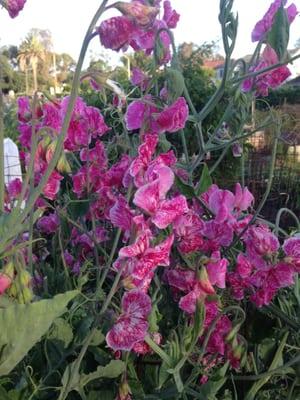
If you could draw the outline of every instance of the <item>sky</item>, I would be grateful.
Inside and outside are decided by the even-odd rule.
[[[67,52],[76,60],[78,56],[85,31],[93,15],[100,4],[100,0],[27,0],[25,8],[15,20],[10,19],[4,10],[0,10],[0,46],[10,44],[18,45],[31,28],[49,29],[53,37],[54,48],[57,53]],[[175,38],[177,45],[184,41],[199,44],[220,39],[220,27],[218,23],[218,14],[219,0],[172,0],[173,7],[182,15],[175,33]],[[261,18],[270,5],[271,0],[235,0],[234,4],[239,16],[239,33],[234,57],[238,57],[249,54],[254,47],[251,41],[251,31],[257,20]],[[103,53],[115,63],[117,56],[112,52],[103,50],[97,37],[92,42],[87,57],[87,62],[92,57],[96,58]],[[291,29],[290,48],[294,45],[296,40],[300,37],[300,17],[298,16]],[[294,0],[295,5],[300,9],[300,0]],[[114,11],[114,15],[118,15],[118,11]],[[106,18],[112,15],[107,13]]]

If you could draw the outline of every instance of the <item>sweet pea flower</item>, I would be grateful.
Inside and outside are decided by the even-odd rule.
[[[147,291],[151,283],[155,271],[158,266],[168,266],[170,261],[169,259],[171,247],[175,237],[171,235],[158,245],[151,247],[150,242],[151,234],[150,230],[146,228],[144,232],[140,232],[135,242],[131,245],[122,248],[119,252],[119,257],[114,264],[114,268],[118,270],[122,268],[123,283],[126,288],[138,288],[143,291]]]
[[[12,280],[8,275],[1,273],[0,274],[0,295],[1,295],[11,286]]]
[[[266,13],[261,20],[257,22],[252,32],[252,42],[260,41],[265,38],[266,34],[270,31],[272,27],[274,22],[275,16],[281,5],[285,6],[288,0],[275,0],[271,5]],[[285,8],[290,25],[298,14],[296,6],[293,2],[289,7]]]
[[[152,101],[152,98],[149,94],[141,99],[132,102],[128,107],[125,116],[125,120],[126,126],[128,130],[134,130],[139,129],[143,127],[145,132],[149,131],[155,133],[158,131],[157,125],[153,115],[159,111],[158,109]]]
[[[171,3],[169,0],[165,0],[163,4],[164,12],[163,19],[166,23],[169,28],[172,29],[176,28],[178,22],[180,18],[180,16],[176,11],[172,9]]]
[[[136,26],[140,27],[144,29],[148,29],[152,26],[157,15],[159,11],[158,8],[145,5],[138,1],[133,0],[129,3],[121,2],[122,1],[115,3],[111,6],[119,10],[120,12],[134,22]]]
[[[187,213],[179,216],[173,223],[173,226],[177,241],[178,241],[178,248],[181,253],[186,254],[201,250],[204,244],[204,239],[202,235],[202,230],[204,226],[204,223],[196,213],[191,210]]]
[[[5,1],[1,1],[0,4],[1,4],[7,9],[9,14],[11,18],[15,18],[24,7],[26,0],[3,0]]]
[[[204,300],[209,295],[215,293],[213,286],[212,286],[205,268],[203,266],[198,278],[195,271],[179,268],[178,267],[174,269],[168,270],[166,274],[167,280],[170,286],[186,293],[179,301],[179,306],[181,309],[189,314],[193,314],[196,309],[196,305],[198,300]]]
[[[285,261],[294,266],[295,270],[300,273],[300,236],[296,234],[296,236],[290,238],[286,240],[285,241],[283,245],[283,250],[286,256]]]
[[[48,234],[55,233],[57,230],[59,226],[59,220],[58,216],[54,213],[53,213],[46,216],[41,217],[38,221],[37,224],[37,228],[43,233]]]
[[[157,119],[157,123],[159,128],[159,133],[167,132],[172,133],[184,128],[189,114],[188,106],[184,97],[179,97],[172,105],[168,107],[160,113]]]
[[[132,84],[140,87],[142,91],[143,90],[146,90],[148,87],[150,80],[149,78],[140,68],[134,67],[131,72],[131,82]]]
[[[221,255],[219,251],[214,251],[216,252],[213,252],[207,265],[206,264],[206,269],[208,274],[209,280],[212,285],[215,285],[220,288],[225,288],[225,282],[226,278],[227,266],[229,265],[229,261],[225,258],[221,258]]]
[[[242,85],[242,90],[245,92],[249,92],[254,86],[256,96],[268,96],[269,87],[273,89],[281,85],[291,74],[289,68],[285,65],[266,72],[262,73],[255,78],[249,78],[244,81]],[[261,61],[255,66],[250,68],[249,72],[257,72],[278,63],[278,57],[275,51],[271,46],[267,45],[263,51]]]
[[[144,182],[144,175],[148,167],[155,152],[158,143],[158,139],[157,135],[145,134],[143,143],[138,147],[138,156],[135,158],[130,166],[129,171],[130,175],[134,178],[134,182],[137,187],[141,187]]]
[[[11,199],[15,199],[18,197],[22,190],[22,182],[19,178],[15,178],[8,183],[7,188],[8,193]]]
[[[174,175],[171,169],[165,166],[162,166],[156,170],[157,178],[145,185],[140,187],[135,194],[133,201],[133,203],[139,207],[150,216],[153,223],[160,229],[164,229],[178,217],[188,211],[188,207],[186,199],[183,195],[178,195],[169,200],[165,198],[167,193],[173,184],[174,180]]]
[[[43,191],[44,196],[49,199],[51,200],[55,200],[57,194],[60,188],[60,181],[63,180],[63,176],[59,174],[55,169],[50,176],[47,183],[44,188]]]
[[[140,290],[134,290],[125,293],[122,299],[122,312],[111,330],[107,333],[106,338],[107,345],[115,351],[119,350],[130,351],[136,343],[143,341],[147,333],[148,327],[148,323],[147,319],[151,311],[151,300],[149,296]]]

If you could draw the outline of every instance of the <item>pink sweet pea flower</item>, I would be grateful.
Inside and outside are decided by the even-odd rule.
[[[189,114],[188,106],[184,97],[179,97],[173,104],[160,113],[157,119],[157,123],[159,127],[159,133],[167,132],[172,133],[184,128],[186,122]]]
[[[0,295],[1,295],[11,286],[12,280],[9,276],[3,273],[0,273]]]
[[[257,22],[252,32],[252,42],[261,41],[271,29],[273,25],[275,16],[281,5],[286,5],[287,0],[275,0],[271,5],[266,13],[261,20]],[[292,23],[298,13],[296,6],[293,2],[290,6],[285,9],[288,17],[289,23]]]
[[[132,84],[140,87],[142,91],[143,90],[146,90],[149,84],[150,80],[148,76],[140,69],[136,67],[135,66],[132,70],[131,75],[131,80]]]
[[[176,11],[172,9],[171,3],[169,0],[165,0],[163,4],[164,12],[163,19],[166,23],[169,28],[172,29],[176,28],[178,22],[180,18],[180,16]]]
[[[22,181],[18,178],[16,178],[14,179],[8,183],[7,190],[9,195],[11,199],[15,199],[18,197],[22,190]]]
[[[247,187],[243,188],[241,186],[238,182],[235,187],[235,194],[234,207],[238,212],[247,210],[254,202],[254,198],[253,196],[250,192]]]
[[[181,253],[186,254],[201,250],[203,248],[204,240],[201,232],[203,228],[204,224],[198,215],[192,211],[185,214],[180,216],[173,222],[173,226],[177,241],[178,241],[178,248]]]
[[[242,90],[245,92],[249,92],[253,87],[257,90],[255,91],[256,96],[268,96],[269,87],[273,89],[281,85],[291,74],[289,68],[285,65],[263,73],[259,75],[255,78],[249,78],[244,81],[242,85]],[[262,70],[275,64],[278,62],[278,57],[274,49],[267,45],[264,50],[262,54],[262,58],[258,65],[250,68],[250,72],[254,71],[254,72]]]
[[[188,292],[185,296],[181,297],[179,303],[179,307],[186,312],[190,314],[195,313],[197,300],[203,300],[210,294],[214,294],[215,292],[210,282],[205,268],[202,268],[199,279],[194,271],[178,268],[175,269],[167,271],[167,274],[166,274],[169,285],[184,292]]]
[[[148,167],[155,152],[158,141],[157,135],[149,134],[145,134],[143,143],[139,146],[138,151],[138,156],[135,158],[130,166],[129,173],[134,178],[134,182],[137,187],[141,187],[144,182],[144,174]]]
[[[5,0],[3,5],[4,5],[5,9],[6,7],[11,18],[15,18],[24,7],[26,0]]]
[[[136,32],[137,27],[135,25],[133,21],[124,16],[117,16],[106,20],[101,23],[98,31],[100,38],[101,43],[105,48],[110,49],[117,51],[122,50],[120,49],[126,50],[129,44],[133,38]]]
[[[135,205],[139,207],[152,217],[152,221],[159,229],[164,229],[178,217],[188,211],[188,205],[185,197],[181,195],[176,196],[170,200],[166,200],[165,197],[167,193],[173,184],[174,180],[174,175],[171,169],[165,166],[162,166],[154,170],[158,176],[158,177],[151,182],[139,188],[135,194],[133,201]]]
[[[114,268],[118,269],[123,268],[122,275],[124,279],[123,283],[126,288],[138,288],[146,292],[149,287],[157,266],[169,266],[169,257],[172,244],[174,240],[174,236],[170,235],[167,239],[154,247],[150,247],[150,238],[151,233],[147,227],[145,231],[140,233],[134,244],[122,248],[119,253],[119,257],[114,264]]]
[[[43,193],[45,197],[51,200],[53,200],[55,199],[60,187],[60,181],[63,180],[63,176],[58,173],[58,172],[54,170],[50,176],[46,185],[45,186],[43,190]]]
[[[143,128],[144,132],[148,130],[153,133],[157,132],[157,125],[154,119],[153,114],[157,113],[158,111],[157,107],[153,104],[148,104],[152,102],[152,96],[146,96],[140,100],[133,101],[128,107],[125,116],[125,120],[126,126],[128,130],[133,130]],[[146,101],[145,103],[143,99]]]
[[[226,278],[227,266],[229,265],[229,261],[225,258],[221,258],[221,255],[219,251],[214,251],[216,252],[213,252],[208,263],[206,267],[210,283],[213,285],[215,285],[220,288],[225,288],[225,282]]]
[[[112,208],[110,209],[109,216],[112,224],[117,227],[123,230],[125,234],[125,239],[128,239],[130,234],[131,227],[133,222],[133,212],[129,207],[128,203],[124,197],[120,195],[120,196]]]
[[[134,290],[125,293],[122,299],[122,312],[111,330],[107,333],[106,338],[107,345],[115,351],[120,350],[129,351],[139,342],[143,341],[147,333],[148,327],[148,323],[147,319],[151,311],[151,300],[149,296],[140,290]]]
[[[265,267],[267,262],[266,260],[270,258],[270,256],[278,251],[279,247],[279,243],[278,239],[269,229],[269,228],[263,225],[250,226],[245,234],[243,239],[246,244],[246,252],[247,256],[256,267]]]
[[[37,228],[43,233],[48,234],[55,233],[57,230],[59,226],[59,220],[58,216],[54,213],[53,213],[46,216],[41,217],[38,221],[37,224]]]
[[[295,236],[285,240],[285,241],[283,245],[283,250],[286,255],[285,261],[290,264],[294,266],[295,270],[300,273],[300,236]]]

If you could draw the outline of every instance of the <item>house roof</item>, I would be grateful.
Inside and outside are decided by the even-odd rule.
[[[224,66],[224,60],[204,60],[203,63],[203,67],[205,68],[216,69]]]

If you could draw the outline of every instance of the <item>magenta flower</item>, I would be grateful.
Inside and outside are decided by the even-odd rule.
[[[242,85],[243,92],[248,92],[254,88],[255,88],[257,96],[267,96],[269,88],[273,89],[281,85],[291,74],[289,68],[285,65],[263,73],[259,75],[255,78],[249,78],[244,81]],[[258,65],[250,68],[250,72],[254,71],[255,72],[259,71],[278,63],[278,57],[274,49],[273,50],[268,44],[263,51],[261,60]]]
[[[221,255],[219,251],[214,251],[216,252],[213,252],[208,263],[206,267],[210,283],[213,285],[215,285],[220,288],[225,288],[225,284],[227,269],[228,264],[229,266],[229,262],[226,258],[221,258]]]
[[[50,176],[47,183],[44,188],[43,191],[44,196],[49,199],[52,200],[54,200],[55,199],[60,187],[60,182],[63,178],[63,176],[58,173],[58,172],[54,170]]]
[[[242,188],[240,184],[238,182],[235,187],[235,194],[234,207],[237,212],[244,211],[245,211],[250,207],[252,206],[254,202],[254,198],[252,194],[250,192],[247,187]]]
[[[252,41],[254,42],[259,41],[265,38],[266,34],[270,31],[273,25],[275,16],[281,5],[285,5],[287,2],[287,0],[275,0],[271,5],[266,13],[261,20],[257,22],[252,32]],[[296,6],[293,2],[290,6],[285,9],[288,17],[289,23],[292,23],[298,13]]]
[[[166,108],[165,110],[160,113],[157,119],[157,123],[159,127],[159,133],[167,132],[172,133],[184,128],[186,121],[188,117],[189,113],[188,107],[186,101],[183,97],[179,97],[171,106]]]
[[[124,16],[120,16],[116,17],[113,17],[107,20],[103,21],[98,29],[99,34],[101,43],[105,48],[111,49],[117,51],[122,50],[120,49],[126,50],[129,44],[133,38],[136,32],[137,27],[135,25],[133,21]]]
[[[204,300],[208,295],[216,293],[210,282],[205,268],[201,269],[200,277],[197,277],[195,271],[179,268],[171,270],[167,271],[167,278],[169,285],[188,294],[182,296],[179,302],[179,307],[186,312],[190,314],[195,313],[197,300]]]
[[[173,222],[173,226],[177,241],[178,241],[178,248],[181,253],[185,254],[190,253],[201,250],[203,248],[204,240],[201,232],[203,228],[204,224],[198,215],[192,211],[189,211],[187,214],[181,215]]]
[[[252,263],[257,267],[265,267],[269,258],[278,251],[279,247],[279,242],[277,237],[271,232],[267,226],[261,225],[257,226],[251,226],[245,234],[243,239],[246,245],[246,255],[250,258]]]
[[[37,228],[43,233],[48,234],[55,233],[57,230],[59,226],[59,220],[58,216],[54,213],[53,213],[46,216],[41,217],[38,221],[37,224]]]
[[[169,0],[165,0],[163,4],[164,12],[163,19],[166,23],[169,28],[172,29],[176,28],[178,22],[180,18],[180,16],[176,11],[172,9],[171,3]]]
[[[151,311],[151,300],[149,296],[140,290],[134,290],[125,293],[122,299],[122,312],[111,330],[107,333],[106,338],[107,345],[115,351],[120,350],[129,351],[139,342],[143,341],[147,333],[148,327],[148,323],[147,319]]]
[[[1,295],[11,286],[12,280],[8,275],[4,273],[0,273],[0,295]]]
[[[129,238],[130,231],[133,221],[133,212],[129,207],[128,203],[124,197],[120,195],[118,199],[114,205],[110,210],[109,214],[111,222],[113,225],[121,229],[125,232],[125,238]]]
[[[135,66],[132,70],[131,75],[131,80],[132,84],[140,87],[142,91],[143,90],[146,90],[148,87],[150,80],[148,76],[140,69],[136,67]]]
[[[129,173],[134,178],[134,182],[137,187],[141,187],[144,182],[144,174],[148,167],[155,152],[158,141],[157,135],[149,134],[144,134],[144,142],[139,146],[138,151],[138,156],[135,158],[130,166]]]
[[[285,261],[294,266],[295,270],[300,273],[300,238],[299,236],[295,236],[285,240],[285,241],[283,245],[283,250],[286,255]]]
[[[26,0],[5,0],[4,3],[4,7],[7,8],[9,14],[11,18],[15,18],[24,7]]]
[[[127,178],[128,173],[127,173],[132,160],[132,158],[124,153],[119,161],[114,164],[106,173],[105,176],[105,182],[107,186],[113,186],[120,187],[123,185],[124,187],[128,187],[126,180]]]
[[[22,190],[22,181],[18,178],[16,178],[14,179],[8,183],[7,190],[9,195],[11,199],[15,199],[18,197]]]
[[[116,8],[124,15],[134,22],[136,26],[144,29],[148,29],[152,26],[159,11],[158,8],[145,5],[138,1],[133,0],[129,3],[121,2],[114,3],[113,6]]]
[[[158,113],[158,110],[155,105],[151,103],[153,98],[150,96],[146,96],[140,100],[133,101],[128,107],[126,112],[125,117],[126,126],[128,130],[133,130],[142,128],[145,132],[149,131],[154,133],[157,132],[157,125],[154,119],[153,114]]]
[[[146,292],[150,285],[157,266],[169,266],[169,257],[172,244],[175,236],[171,235],[162,242],[154,247],[150,246],[151,233],[147,227],[144,232],[140,233],[135,242],[131,245],[122,248],[119,252],[119,257],[114,264],[115,269],[123,268],[122,276],[124,277],[123,283],[126,288],[138,288]]]
[[[133,201],[135,205],[139,207],[152,217],[151,220],[159,229],[164,229],[178,217],[188,211],[188,207],[186,199],[183,195],[176,196],[169,200],[164,199],[167,193],[173,184],[174,180],[174,175],[171,169],[165,166],[162,166],[156,170],[158,177],[151,182],[139,188],[135,194]]]

